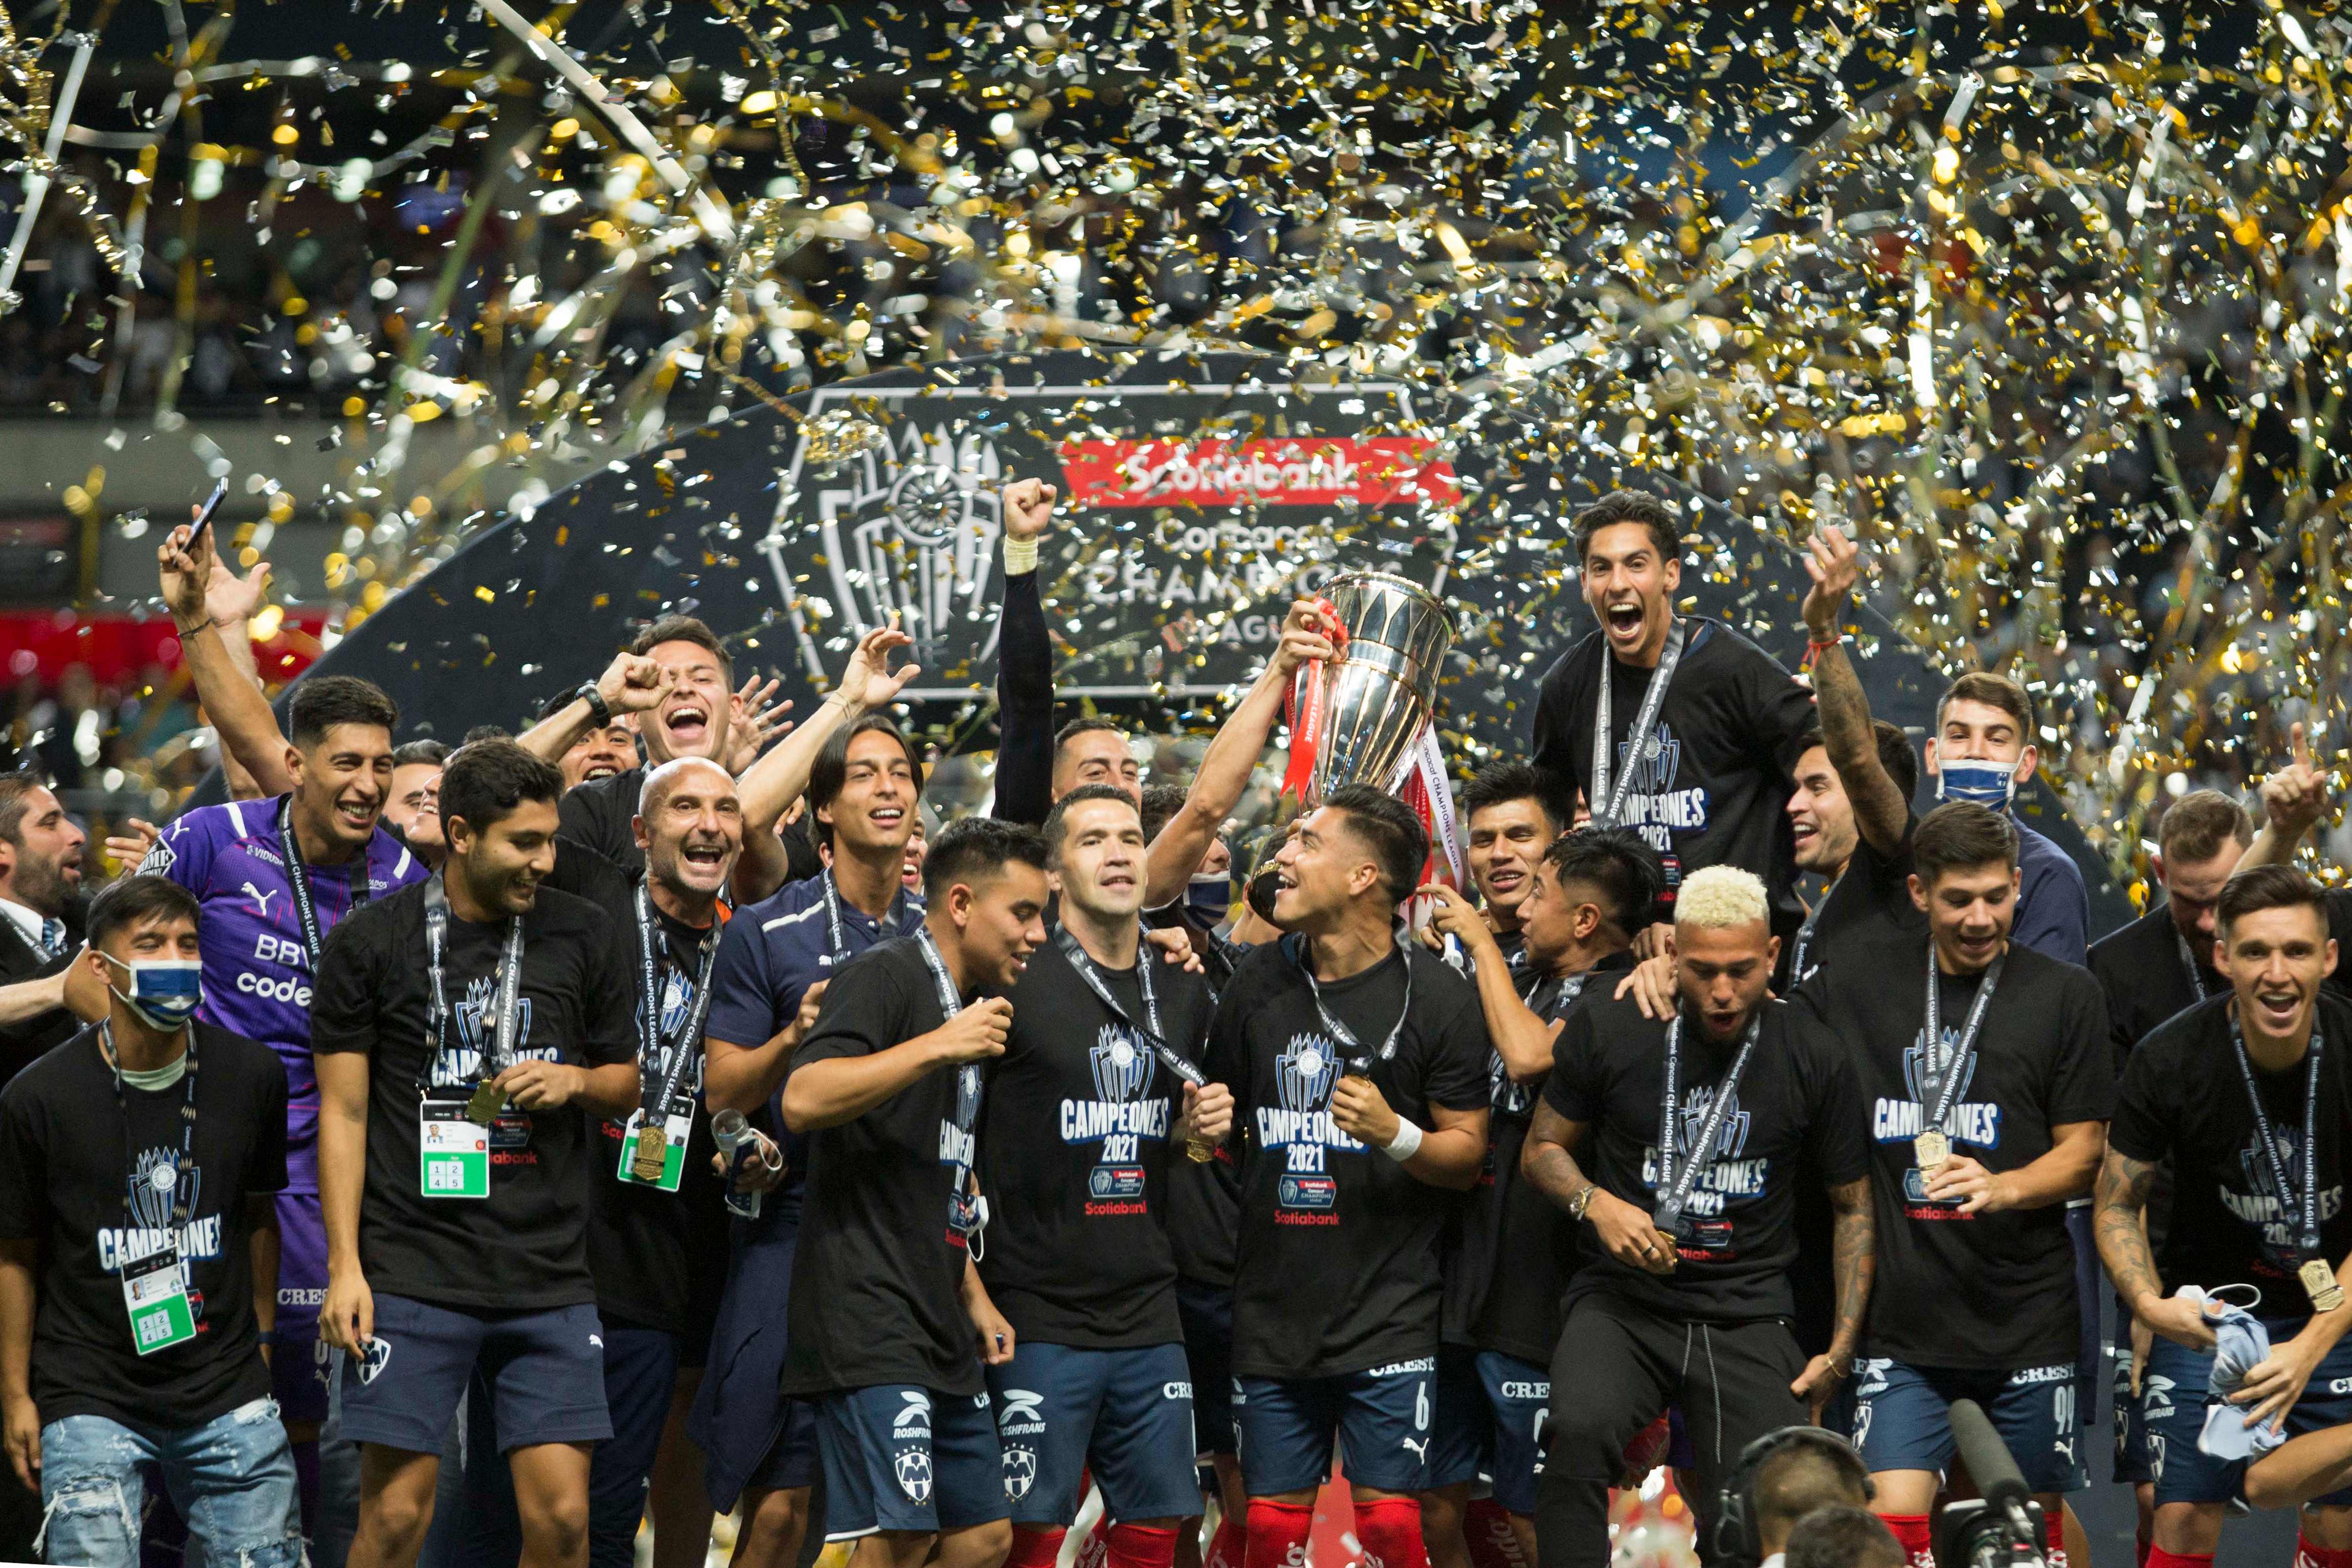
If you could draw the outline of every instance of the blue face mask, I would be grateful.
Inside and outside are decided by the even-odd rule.
[[[2011,809],[2015,791],[2015,763],[1953,758],[1940,763],[1936,797],[1941,802],[1970,801],[2005,814]]]
[[[1205,924],[1214,926],[1222,922],[1230,911],[1232,898],[1232,885],[1229,876],[1218,875],[1192,878],[1187,886],[1186,903],[1188,910]]]
[[[178,1029],[191,1019],[202,1002],[201,963],[191,960],[141,960],[127,963],[101,952],[100,956],[130,974],[131,990],[114,989],[113,994],[152,1027],[166,1031]]]

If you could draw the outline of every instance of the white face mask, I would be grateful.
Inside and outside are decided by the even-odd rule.
[[[125,963],[101,952],[99,956],[128,973],[131,988],[127,992],[110,985],[109,989],[139,1016],[157,1030],[174,1030],[188,1023],[202,1003],[201,963],[194,960],[142,959]]]

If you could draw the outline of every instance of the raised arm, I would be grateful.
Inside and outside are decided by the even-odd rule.
[[[1276,649],[1265,669],[1224,722],[1203,756],[1183,804],[1154,838],[1149,849],[1144,908],[1156,910],[1179,895],[1245,791],[1255,766],[1281,717],[1284,698],[1303,662],[1334,657],[1328,617],[1310,601],[1299,600],[1292,605]]]
[[[2270,774],[2260,787],[2264,814],[2263,826],[2240,861],[2240,868],[2294,862],[2301,840],[2324,814],[2326,807],[2326,776],[2314,763],[2305,725],[2299,721],[2291,726],[2292,760],[2287,767]]]
[[[1051,638],[1042,603],[1038,555],[1041,539],[1050,529],[1056,488],[1031,478],[1005,485],[1000,500],[1004,526],[1005,586],[999,624],[997,684],[1000,730],[992,816],[1001,820],[1042,824],[1051,806],[1054,736],[1054,692]]]
[[[576,695],[565,707],[517,737],[518,744],[544,761],[555,765],[589,728],[610,721],[610,716],[642,712],[658,706],[674,680],[674,675],[662,669],[652,658],[624,652],[617,654],[593,684],[605,710],[602,714],[585,696]]]
[[[1899,850],[1910,804],[1879,760],[1871,711],[1855,671],[1846,655],[1840,625],[1859,574],[1859,547],[1834,526],[1810,540],[1805,564],[1813,583],[1801,609],[1813,649],[1812,683],[1826,752],[1852,803],[1858,832],[1884,858]]]
[[[215,528],[192,540],[190,525],[173,530],[157,552],[161,595],[173,618],[197,700],[219,737],[223,760],[243,768],[264,794],[282,793],[293,787],[286,739],[261,689],[250,646],[248,617],[263,595],[269,570],[267,562],[257,563],[246,578],[231,574],[216,555]]]
[[[829,982],[821,980],[804,989],[795,1019],[761,1046],[750,1047],[712,1037],[705,1040],[704,1096],[707,1108],[714,1113],[730,1108],[748,1115],[768,1103],[788,1075],[795,1050],[812,1027]]]

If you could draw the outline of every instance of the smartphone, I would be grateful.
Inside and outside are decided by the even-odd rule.
[[[227,493],[227,482],[225,479],[216,482],[214,489],[203,504],[192,526],[186,548],[193,553]]]

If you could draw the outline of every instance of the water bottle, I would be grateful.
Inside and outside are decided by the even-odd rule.
[[[740,1192],[735,1183],[746,1153],[757,1148],[761,1141],[741,1112],[731,1109],[719,1111],[712,1118],[711,1128],[715,1142],[725,1158],[728,1176],[724,1203],[730,1213],[748,1220],[758,1218],[761,1210],[761,1194]]]

